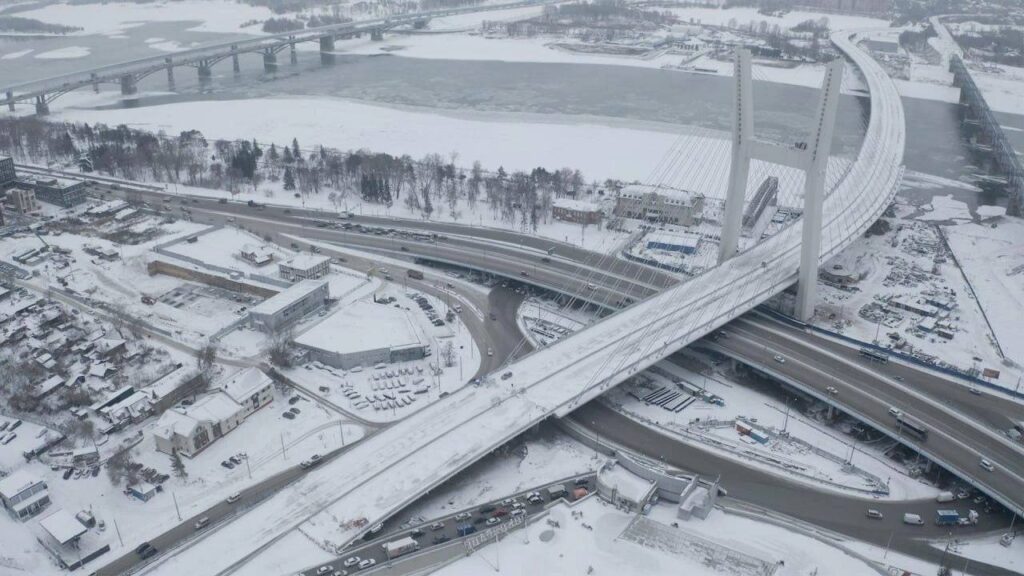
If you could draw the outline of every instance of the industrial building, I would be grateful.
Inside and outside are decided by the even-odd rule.
[[[704,204],[704,198],[701,194],[680,189],[658,186],[635,184],[622,188],[617,197],[614,212],[616,217],[641,220],[649,222],[689,226],[697,223],[700,219]]]
[[[7,190],[6,195],[7,203],[13,212],[21,214],[32,214],[40,209],[39,203],[37,202],[35,192],[31,189],[20,187],[15,187]]]
[[[359,366],[367,367],[380,363],[392,363],[422,359],[430,354],[430,346],[420,327],[408,311],[398,308],[367,302],[356,302],[333,314],[295,340],[296,345],[310,352],[310,358],[331,366],[347,370]]]
[[[299,254],[286,261],[279,264],[279,275],[283,278],[290,281],[311,280],[322,278],[330,273],[329,265],[330,261],[329,257],[310,254]]]
[[[647,249],[652,249],[689,254],[696,252],[699,247],[701,238],[699,235],[682,233],[659,232],[661,231],[648,234],[645,239]]]
[[[47,483],[24,470],[18,469],[5,478],[0,479],[0,502],[12,518],[23,521],[37,514],[50,504],[50,500]]]
[[[31,185],[35,192],[37,198],[42,201],[65,208],[70,208],[85,201],[85,181],[69,181],[52,178],[48,179],[31,181]]]
[[[304,316],[323,307],[329,297],[329,287],[328,282],[315,280],[301,280],[294,285],[250,309],[249,316],[252,326],[265,332],[273,333],[296,322]]]

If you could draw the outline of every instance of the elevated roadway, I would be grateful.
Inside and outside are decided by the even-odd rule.
[[[510,439],[549,417],[563,417],[618,383],[749,310],[794,283],[800,259],[800,225],[794,225],[699,276],[662,291],[559,342],[517,360],[479,386],[467,387],[354,446],[347,456],[317,470],[247,514],[245,522],[235,522],[222,528],[217,538],[202,540],[188,550],[163,560],[152,573],[236,573],[258,555],[268,551],[295,529],[326,546],[341,547],[363,532],[357,522],[383,520]],[[865,231],[889,205],[901,179],[905,127],[900,100],[893,84],[878,65],[853,44],[848,33],[834,34],[833,43],[861,69],[871,93],[871,115],[864,143],[853,167],[825,199],[820,260],[829,258]]]

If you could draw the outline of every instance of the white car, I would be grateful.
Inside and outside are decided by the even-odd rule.
[[[491,526],[495,525],[499,523],[500,523],[501,519],[500,517],[492,517],[487,519],[486,524],[486,525]]]
[[[326,574],[326,573],[334,571],[333,570],[333,566],[331,565],[326,565],[319,567],[316,573],[318,575]]]
[[[774,358],[775,361],[781,364],[784,364],[786,360],[783,356],[779,355],[775,355]]]
[[[375,565],[376,563],[375,559],[370,558],[364,560],[359,563],[359,567],[361,570],[364,569],[369,568]]]
[[[515,508],[510,512],[510,516],[515,517],[519,516],[524,515],[526,514],[526,510],[523,508]]]
[[[230,495],[226,500],[226,502],[230,504],[236,502],[240,499],[240,493],[235,493]]]
[[[353,556],[345,560],[343,564],[346,567],[351,567],[356,565],[360,563],[361,559],[357,556]]]
[[[898,409],[894,407],[890,407],[888,411],[890,415],[891,415],[898,418],[902,415],[902,412]]]
[[[472,513],[468,512],[462,512],[458,514],[453,518],[457,521],[467,520],[471,518],[472,517]]]
[[[994,472],[995,468],[992,462],[985,458],[983,458],[979,461],[979,465],[986,470],[990,472]]]
[[[829,385],[826,389],[829,394],[836,395],[838,394],[838,390],[834,387]]]

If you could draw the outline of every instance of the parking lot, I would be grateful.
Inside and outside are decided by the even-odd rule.
[[[429,520],[414,526],[389,526],[387,522],[370,528],[362,540],[352,542],[349,552],[330,562],[308,568],[298,573],[302,576],[343,576],[370,571],[387,563],[389,559],[383,545],[409,537],[416,541],[415,553],[470,537],[479,538],[482,532],[511,522],[516,518],[529,518],[543,511],[553,502],[563,499],[571,502],[584,496],[596,487],[594,474],[588,474],[528,490],[443,517]],[[401,556],[414,554],[410,552]]]

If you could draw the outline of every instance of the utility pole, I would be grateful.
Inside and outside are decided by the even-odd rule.
[[[176,512],[179,522],[182,521],[182,520],[179,507],[176,498],[176,494],[172,490],[172,500],[173,500]]]

